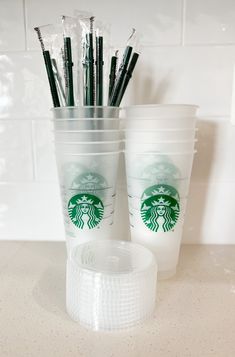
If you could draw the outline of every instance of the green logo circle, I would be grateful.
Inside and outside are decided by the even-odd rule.
[[[174,187],[169,185],[162,184],[160,185],[155,185],[151,186],[144,190],[143,195],[142,193],[141,199],[142,201],[152,196],[161,195],[167,195],[172,197],[179,202],[180,201],[180,197],[178,192]]]
[[[78,194],[72,197],[69,201],[68,206],[68,210],[69,216],[74,225],[81,229],[91,229],[97,226],[102,219],[104,214],[104,206],[101,200],[97,197],[90,194],[84,193],[82,194]]]
[[[141,206],[141,216],[144,223],[149,229],[155,232],[160,232],[158,231],[166,232],[172,229],[175,225],[179,217],[180,209],[178,201],[174,198],[170,196],[166,195],[156,195],[146,199]]]

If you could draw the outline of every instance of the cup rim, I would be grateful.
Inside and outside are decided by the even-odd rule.
[[[133,117],[119,118],[121,122],[122,121],[132,121],[136,120],[137,121],[147,121],[149,120],[154,121],[152,120],[157,121],[162,119],[163,120],[169,119],[173,121],[177,119],[181,119],[185,120],[185,119],[189,121],[190,120],[197,120],[197,116],[186,116],[184,117],[180,115],[178,116],[173,117],[171,116],[157,116],[145,117],[141,116],[137,117]]]
[[[125,109],[132,108],[159,108],[170,107],[168,108],[178,107],[193,108],[198,109],[199,107],[198,105],[192,104],[183,104],[178,103],[176,104],[172,103],[174,104],[141,104],[126,106],[125,106],[121,109],[127,110]]]
[[[67,117],[69,118],[55,118],[49,119],[53,122],[59,122],[64,121],[68,123],[72,121],[107,121],[105,120],[112,121],[118,121],[121,119],[117,118],[85,118],[87,117],[81,118],[71,118]]]
[[[194,143],[198,142],[198,139],[196,138],[192,140],[157,140],[153,142],[138,142],[137,140],[131,139],[123,139],[124,142],[132,142],[136,143],[140,145],[153,144],[171,144],[184,144]]]
[[[167,128],[162,128],[158,129],[149,130],[133,129],[123,129],[124,134],[126,132],[143,133],[147,133],[170,132],[180,132],[185,131],[190,132],[188,131],[195,132],[196,132],[200,129],[196,128],[175,128],[171,129]]]
[[[85,109],[92,109],[90,108],[99,109],[103,108],[112,109],[119,110],[119,112],[122,108],[123,107],[106,106],[99,106],[93,105],[95,106],[88,105],[90,106],[70,106],[58,107],[54,107],[49,110],[54,111],[56,111],[70,109],[80,109],[80,108],[84,110]]]
[[[110,129],[104,130],[106,129],[98,130],[99,129],[93,130],[62,130],[52,129],[52,132],[55,133],[101,133],[99,132],[104,133],[114,133],[118,132],[116,133],[121,133],[121,130],[117,129]]]
[[[129,154],[146,155],[161,155],[159,156],[166,155],[189,155],[196,154],[197,152],[197,150],[188,151],[182,152],[159,152],[155,151],[147,152],[141,152],[135,151],[123,150],[123,152]]]
[[[96,145],[100,145],[109,144],[109,145],[113,144],[117,144],[123,142],[123,140],[117,140],[113,141],[92,141],[86,142],[88,141],[80,142],[72,142],[58,141],[54,141],[54,144],[67,145],[91,145],[95,144]]]
[[[94,153],[82,153],[78,154],[72,153],[61,153],[60,151],[59,155],[62,156],[98,156],[115,155],[119,154],[124,151],[123,150],[120,150],[116,151],[111,151],[96,153],[98,152]]]

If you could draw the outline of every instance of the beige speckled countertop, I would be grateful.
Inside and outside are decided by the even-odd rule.
[[[101,333],[88,331],[82,328],[77,324],[70,320],[65,311],[65,247],[63,243],[50,243],[0,242],[0,357],[49,357],[53,356],[60,357],[80,356],[91,357],[159,357],[163,356],[178,357],[205,357],[209,356],[228,357],[235,357],[235,246],[182,246],[181,255],[177,274],[172,280],[158,282],[157,309],[153,319],[135,328],[124,332],[108,333]]]

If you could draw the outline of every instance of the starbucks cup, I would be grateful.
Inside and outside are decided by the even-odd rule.
[[[53,124],[55,132],[56,131],[70,131],[91,130],[118,130],[119,128],[119,123],[120,123],[119,119],[109,118],[95,118],[97,119],[91,118],[77,118],[79,119],[72,118],[69,118],[65,119],[59,119],[53,120]]]
[[[152,105],[137,105],[129,106],[124,108],[124,116],[128,118],[139,118],[166,117],[170,117],[174,118],[178,117],[187,118],[195,116],[198,108],[199,107],[195,105],[179,104],[154,104]]]
[[[75,107],[60,107],[54,108],[52,109],[53,117],[56,119],[62,119],[83,118],[117,118],[119,117],[120,109],[119,107],[101,106],[77,106]]]
[[[121,120],[121,127],[125,130],[141,130],[150,131],[176,129],[180,129],[195,130],[196,122],[196,117],[164,117],[160,116],[158,117],[145,117],[135,118],[129,117]]]
[[[113,152],[121,150],[121,147],[122,141],[118,140],[120,141],[92,142],[59,142],[55,141],[55,146],[56,152],[64,154],[69,154],[86,153],[84,154],[92,153],[96,153]]]
[[[132,140],[138,142],[142,142],[146,143],[148,142],[152,143],[158,141],[193,141],[195,138],[195,136],[197,129],[188,129],[182,128],[184,129],[168,129],[152,130],[146,131],[148,130],[125,130],[124,133],[124,138],[127,140]]]
[[[188,190],[194,154],[194,151],[183,152],[161,153],[157,152],[153,153],[133,152],[125,151],[127,182],[127,187],[129,199],[130,226],[131,232],[131,240],[150,248],[157,258],[159,274],[160,278],[167,278],[174,275],[177,266],[187,199]]]
[[[56,142],[89,142],[112,141],[116,141],[121,140],[121,136],[122,134],[120,130],[82,130],[72,131],[66,130],[68,131],[54,131],[54,137]]]
[[[112,239],[114,204],[115,206],[116,185],[117,171],[120,152],[94,153],[86,153],[68,154],[62,151],[56,151],[56,156],[60,186],[66,235],[68,256],[70,257],[71,249],[80,244],[91,240],[102,239]]]
[[[192,151],[197,140],[185,141],[164,141],[146,142],[142,142],[135,140],[125,140],[125,150],[128,151],[136,151],[141,150],[141,152],[166,152],[179,152]]]

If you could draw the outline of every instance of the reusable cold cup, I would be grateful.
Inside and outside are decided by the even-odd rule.
[[[120,123],[119,119],[113,118],[104,118],[106,119],[98,118],[96,119],[92,118],[79,118],[77,119],[73,118],[69,118],[67,119],[59,119],[53,120],[54,130],[57,131],[61,131],[59,130],[66,131],[88,130],[115,130],[119,129],[119,123]]]
[[[198,106],[194,105],[180,104],[155,104],[151,105],[136,105],[125,107],[124,110],[125,116],[129,118],[137,118],[141,117],[143,118],[164,117],[164,118],[169,117],[173,118],[180,117],[184,117],[186,118],[195,116]]]
[[[147,142],[143,142],[131,140],[125,140],[125,150],[128,151],[136,151],[141,150],[141,152],[157,152],[155,151],[162,152],[171,152],[169,153],[176,152],[183,152],[193,150],[196,140],[186,141],[163,141]]]
[[[120,109],[119,107],[99,106],[77,106],[75,107],[60,107],[54,108],[52,109],[53,115],[55,119],[66,119],[66,121],[69,117],[70,119],[75,118],[118,118],[119,116]]]
[[[127,140],[133,140],[139,142],[150,142],[152,143],[156,141],[187,141],[194,140],[196,131],[195,129],[188,129],[182,128],[184,129],[168,129],[152,130],[146,131],[148,130],[125,130],[124,133],[124,138]]]
[[[182,233],[184,217],[186,207],[188,190],[194,154],[194,151],[167,153],[149,153],[125,151],[127,182],[127,187],[129,198],[129,205],[131,236],[132,241],[143,245],[151,249],[156,256],[158,262],[159,278],[166,278],[174,275],[177,266]]]
[[[117,141],[121,139],[121,131],[119,130],[79,130],[75,131],[54,131],[54,135],[56,143],[57,142],[88,142],[107,141]]]
[[[55,147],[57,152],[60,153],[76,154],[81,153],[97,153],[110,152],[119,151],[121,148],[121,143],[123,143],[119,140],[120,141],[92,142],[76,142],[78,143],[70,142],[55,142]]]
[[[70,254],[73,247],[90,240],[101,239],[111,239],[115,197],[116,193],[116,181],[119,156],[119,152],[115,152],[82,154],[69,154],[56,152],[56,156],[58,169],[64,216],[68,255]]]
[[[195,129],[196,121],[196,117],[169,117],[157,116],[155,117],[134,117],[129,118],[129,117],[121,120],[121,126],[123,129],[132,130],[148,130],[146,131],[169,129],[183,129],[193,130]]]

